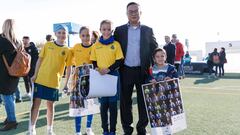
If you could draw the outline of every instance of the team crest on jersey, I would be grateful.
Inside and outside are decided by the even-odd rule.
[[[63,50],[61,54],[64,56],[66,54],[65,50],[64,52]]]
[[[111,49],[113,49],[114,51],[115,48],[113,44],[111,47]]]

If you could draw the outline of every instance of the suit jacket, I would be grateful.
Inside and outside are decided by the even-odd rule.
[[[165,50],[167,54],[167,61],[166,59],[167,63],[168,63],[172,65],[174,65],[175,57],[175,52],[176,54],[175,50],[176,51],[175,45],[170,42],[171,43],[169,43],[163,47]]]
[[[144,25],[141,25],[140,49],[140,53],[141,67],[142,75],[147,75],[148,73],[149,66],[153,64],[153,59],[152,55],[154,50],[158,47],[155,36],[154,36],[152,28],[149,27]],[[126,24],[121,26],[120,26],[115,29],[114,36],[115,40],[119,42],[121,45],[122,50],[125,58],[126,56],[128,41],[128,24]]]

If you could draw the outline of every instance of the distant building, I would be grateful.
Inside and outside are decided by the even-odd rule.
[[[220,41],[218,42],[206,42],[206,54],[207,54],[213,51],[214,48],[217,48],[219,51],[221,47],[224,47],[225,48],[227,53],[240,53],[240,41]]]

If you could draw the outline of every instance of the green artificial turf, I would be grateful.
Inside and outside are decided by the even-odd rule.
[[[187,120],[187,129],[175,134],[178,135],[240,135],[240,74],[228,74],[224,77],[219,79],[208,79],[206,75],[200,76],[188,76],[184,79],[180,81],[181,88],[183,96],[184,103]],[[54,132],[58,135],[74,135],[74,118],[68,117],[68,97],[64,97],[59,100],[56,104],[55,111]],[[6,132],[0,132],[0,135],[25,135],[28,127],[29,111],[30,104],[28,100],[24,102],[16,104],[16,110],[17,118],[19,125],[17,129]],[[37,131],[38,135],[46,135],[46,108],[45,101],[43,101],[41,107],[40,115],[37,124]],[[101,122],[99,114],[93,116],[94,118],[92,128],[96,135],[100,135],[102,131],[101,126]],[[134,93],[133,97],[133,101],[134,124],[135,126],[138,118],[137,106],[136,101],[136,96]],[[120,115],[118,115],[117,134],[122,135],[123,133],[120,121]],[[3,121],[5,117],[5,112],[4,107],[5,106],[1,105],[0,110],[0,121]],[[82,122],[82,130],[84,134],[86,123],[85,117]],[[25,89],[21,81],[20,87],[23,94],[25,93]],[[134,130],[134,135],[137,133]],[[149,132],[149,125],[148,130]]]

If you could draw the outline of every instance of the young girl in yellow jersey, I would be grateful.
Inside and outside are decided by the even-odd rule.
[[[100,30],[102,34],[102,35],[99,40],[93,45],[91,53],[90,60],[92,60],[94,67],[98,70],[101,75],[109,74],[117,76],[119,76],[118,69],[121,64],[123,59],[123,55],[120,44],[116,41],[114,39],[112,35],[112,25],[111,21],[107,20],[105,20],[101,22],[100,26]],[[103,131],[103,135],[115,135],[116,130],[117,118],[117,103],[118,95],[116,94],[115,96],[109,97],[104,97],[100,98],[101,107],[100,108],[101,114],[101,118]],[[109,119],[110,123],[110,131],[108,125],[108,121]],[[108,114],[108,110],[110,113],[110,121]],[[118,90],[119,88],[119,83],[118,85]]]
[[[42,99],[47,100],[47,134],[50,135],[54,135],[53,129],[54,109],[54,101],[58,101],[59,97],[58,97],[60,82],[66,65],[68,66],[72,65],[71,60],[69,47],[65,46],[65,41],[68,33],[67,32],[67,27],[63,25],[57,25],[55,28],[55,34],[57,38],[58,39],[54,42],[47,42],[42,49],[39,55],[39,58],[37,62],[34,76],[31,78],[33,82],[35,82],[34,88],[33,99],[33,105],[31,111],[31,124],[29,132],[29,134],[33,135],[36,134],[35,126],[38,117],[40,104]]]
[[[85,64],[89,64],[93,63],[90,60],[90,55],[92,44],[90,38],[90,31],[88,27],[82,26],[79,32],[80,35],[79,35],[82,42],[82,43],[75,44],[73,48],[71,50],[72,57],[74,65],[75,67],[80,66]],[[92,131],[91,127],[93,116],[94,115],[88,115],[87,118],[87,129],[86,131],[87,135],[94,135],[94,133]],[[81,132],[81,117],[76,117],[75,120],[75,125],[76,135],[82,135]],[[68,81],[71,70],[70,67],[68,67],[67,72],[67,80],[65,84],[65,89],[68,89],[67,86]]]

